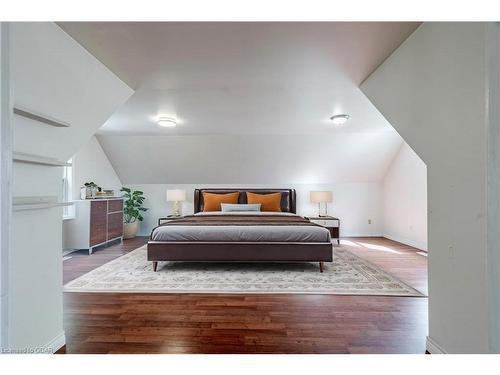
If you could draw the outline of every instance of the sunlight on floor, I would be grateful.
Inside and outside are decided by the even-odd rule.
[[[361,246],[352,241],[346,240],[342,240],[340,241],[341,245],[345,245],[360,248],[358,247],[362,247]]]
[[[348,240],[341,240],[341,245],[345,245],[351,247],[360,248],[364,248],[372,250],[387,252],[397,254],[401,254],[401,252],[397,251],[385,246],[377,245],[369,243],[361,242],[356,242]]]
[[[418,251],[417,254],[427,257],[427,253],[422,251]]]
[[[401,252],[397,251],[385,246],[378,245],[367,243],[358,242],[362,245],[362,246],[371,250],[381,251],[386,252],[397,254],[401,254]]]

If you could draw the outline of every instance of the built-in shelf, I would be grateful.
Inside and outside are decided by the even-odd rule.
[[[26,204],[14,204],[13,207],[13,211],[34,210],[41,209],[45,209],[62,206],[66,206],[73,205],[73,202],[57,202],[55,203],[48,203]]]
[[[66,166],[70,166],[72,164],[64,161],[56,160],[58,159],[43,156],[18,152],[13,152],[13,161],[16,162],[34,164],[48,166],[61,167]]]
[[[59,127],[66,128],[71,126],[63,121],[52,118],[46,115],[39,114],[27,109],[16,107],[13,108],[13,113],[20,116],[54,127]]]
[[[15,211],[45,209],[54,207],[74,205],[74,202],[61,202],[57,201],[57,197],[53,196],[23,196],[21,197],[13,197],[13,211]]]

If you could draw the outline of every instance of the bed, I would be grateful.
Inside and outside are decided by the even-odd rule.
[[[296,214],[296,193],[294,189],[196,189],[194,195],[194,214],[183,217],[161,225],[153,229],[147,247],[148,260],[153,262],[153,269],[156,273],[158,261],[221,262],[319,262],[319,271],[323,272],[324,262],[331,262],[333,258],[333,249],[329,230],[311,222],[307,219]],[[246,192],[261,194],[281,193],[280,212],[204,212],[204,192],[215,194],[239,193],[238,203],[246,204]]]

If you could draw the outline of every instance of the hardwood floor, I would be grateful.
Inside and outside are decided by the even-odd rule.
[[[124,242],[106,247],[105,246],[97,248],[90,257],[87,250],[83,250],[71,253],[67,256],[63,263],[63,285],[104,264],[129,252],[147,243],[148,237],[136,237],[136,238],[122,241]]]
[[[346,238],[341,241],[343,247],[360,257],[365,259],[408,284],[427,296],[427,257],[422,255],[418,254],[419,250],[407,245],[383,238]],[[426,254],[424,251],[420,253]]]
[[[67,353],[424,353],[427,330],[427,298],[363,296],[311,295],[250,295],[114,293],[64,293],[64,310]],[[427,282],[426,257],[418,254],[416,249],[382,238],[349,238],[342,241],[344,246],[355,254],[372,262],[421,291],[426,292]],[[64,263],[64,280],[67,282],[145,243],[146,238],[137,238],[96,252],[91,256],[84,253],[74,253]]]

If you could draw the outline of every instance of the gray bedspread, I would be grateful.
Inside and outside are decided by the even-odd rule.
[[[184,225],[168,225],[160,226],[154,229],[151,235],[151,240],[156,241],[208,241],[229,242],[233,241],[244,242],[331,242],[330,233],[325,227],[313,225],[266,225],[264,224],[248,225]],[[289,216],[292,214],[285,214],[282,216]]]

